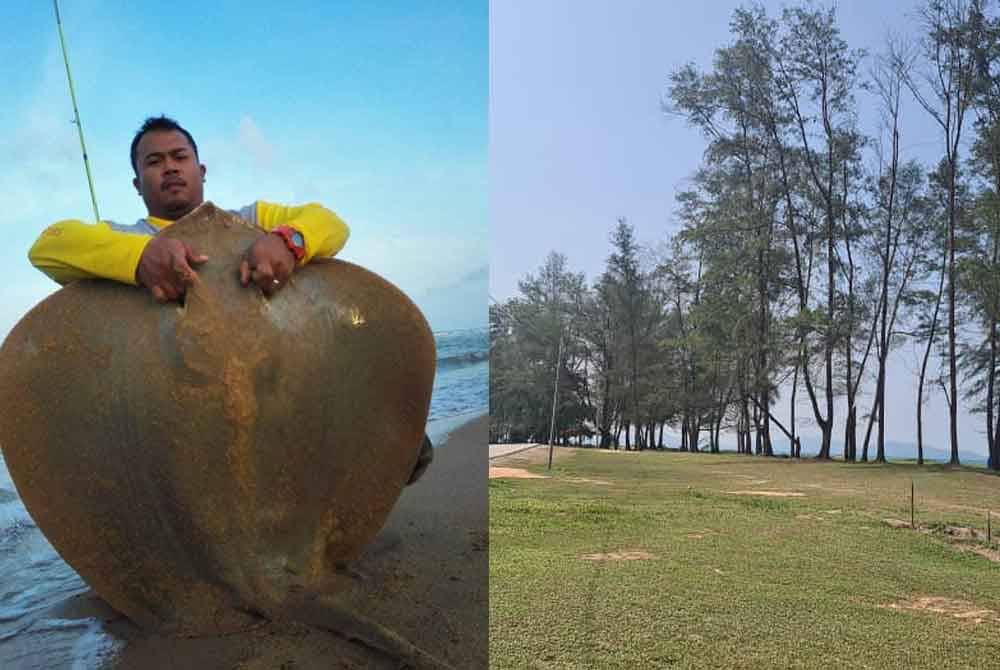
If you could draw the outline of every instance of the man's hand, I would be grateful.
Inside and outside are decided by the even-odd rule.
[[[199,279],[191,264],[199,264],[207,261],[208,257],[197,253],[191,246],[179,240],[160,237],[156,237],[145,247],[137,268],[136,277],[138,284],[148,289],[156,300],[161,303],[178,299],[185,294],[187,287],[193,285]]]
[[[289,250],[284,241],[279,235],[268,233],[257,239],[244,256],[240,266],[240,281],[243,286],[248,286],[251,281],[267,296],[271,296],[284,285],[294,270],[296,265],[294,254]]]

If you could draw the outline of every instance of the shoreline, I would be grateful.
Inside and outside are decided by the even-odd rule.
[[[436,449],[447,445],[455,432],[459,431],[468,425],[484,418],[488,418],[488,408],[480,408],[428,421],[426,431]]]

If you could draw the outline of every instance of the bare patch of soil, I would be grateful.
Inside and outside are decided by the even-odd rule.
[[[640,550],[635,550],[631,551],[627,551],[603,553],[585,554],[580,556],[581,560],[598,561],[619,561],[642,560],[648,560],[655,559],[656,556],[648,552]]]
[[[713,471],[713,474],[729,475],[735,478],[745,480],[748,485],[758,485],[767,483],[771,481],[770,479],[762,479],[755,475],[751,475],[726,471]]]
[[[1000,562],[1000,550],[996,549],[979,546],[964,547],[965,550],[970,551],[984,557],[993,562]]]
[[[772,497],[802,497],[806,496],[803,492],[763,490],[741,490],[737,491],[727,491],[726,493],[737,495],[746,495]]]
[[[807,483],[802,486],[810,488],[818,489],[831,492],[838,494],[845,494],[852,495],[865,493],[865,491],[861,489],[841,486],[837,486],[829,484]]]
[[[996,611],[986,608],[978,607],[972,602],[942,597],[924,596],[880,606],[889,609],[913,611],[926,611],[977,624],[988,623],[1000,624],[1000,616]]]
[[[970,527],[958,526],[945,526],[943,533],[949,537],[958,540],[986,540],[986,533]]]
[[[690,539],[703,539],[707,536],[717,534],[717,531],[707,529],[705,530],[698,531],[696,532],[689,533],[685,536]]]
[[[885,518],[881,521],[890,527],[895,529],[910,528],[911,526],[910,522],[898,519],[892,518]]]
[[[604,486],[609,486],[613,483],[603,480],[593,479],[577,477],[569,477],[562,480],[564,481],[576,483],[587,483]]]
[[[489,466],[489,478],[514,478],[533,479],[548,478],[547,476],[533,473],[521,468],[501,467]]]
[[[995,548],[990,542],[986,533],[978,529],[969,527],[948,525],[943,527],[924,527],[918,526],[917,530],[922,533],[940,537],[944,540],[946,544],[960,551],[966,551],[974,553],[994,562],[1000,562],[1000,549]],[[893,528],[902,529],[907,529],[911,527],[909,522],[892,518],[884,518],[883,522]]]
[[[984,557],[993,562],[1000,562],[1000,551],[991,544],[986,532],[975,528],[949,525],[944,527],[943,532],[946,540],[949,545],[963,551],[968,551]]]

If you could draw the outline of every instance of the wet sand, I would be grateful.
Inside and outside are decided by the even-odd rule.
[[[183,667],[207,670],[246,670],[370,668],[435,667],[434,658],[455,669],[470,670],[488,667],[488,513],[487,490],[487,417],[481,417],[452,432],[446,444],[435,450],[435,460],[420,481],[406,489],[376,540],[347,571],[346,588],[334,598],[336,609],[310,601],[290,616],[310,622],[268,622],[251,631],[225,636],[182,639],[145,634],[90,591],[67,599],[49,611],[52,617],[89,628],[97,644],[86,653],[90,662],[85,666],[107,670],[165,670]],[[373,647],[365,627],[358,629],[341,611],[355,612],[418,647],[426,662],[402,660]],[[41,658],[37,667],[48,667]]]

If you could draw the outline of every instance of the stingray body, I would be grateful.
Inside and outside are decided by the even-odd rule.
[[[183,304],[160,305],[141,289],[100,280],[73,282],[39,304],[15,326],[0,351],[0,438],[9,471],[30,514],[62,557],[111,605],[144,628],[177,635],[219,634],[253,626],[262,617],[279,616],[305,593],[335,591],[337,567],[354,558],[383,525],[417,460],[428,412],[435,365],[434,339],[420,311],[393,285],[356,265],[334,260],[317,261],[299,269],[273,299],[238,284],[237,267],[244,252],[262,231],[207,203],[159,234],[182,239],[210,257]]]

